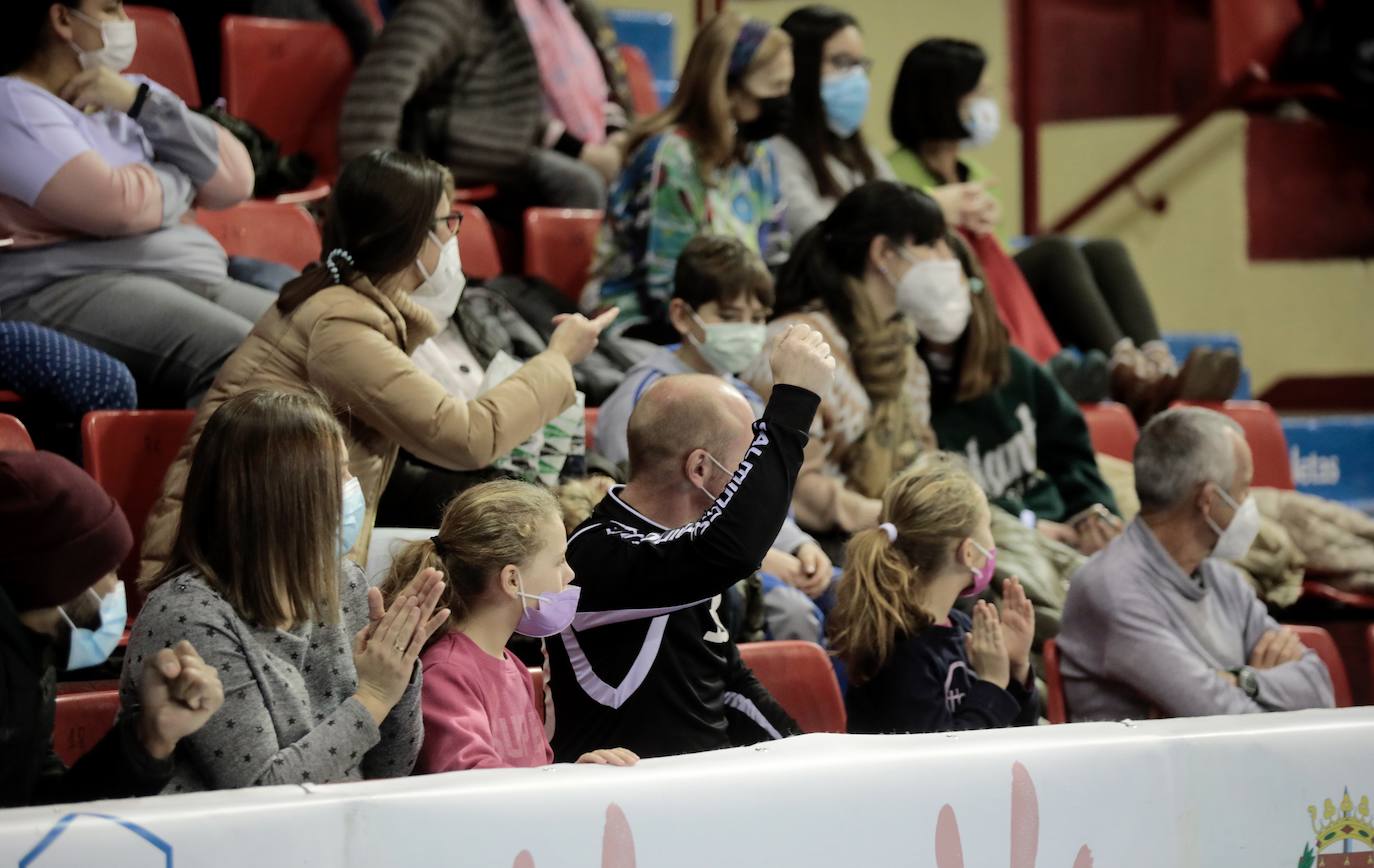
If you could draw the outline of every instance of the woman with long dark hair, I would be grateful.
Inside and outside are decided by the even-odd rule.
[[[976,302],[961,264],[958,238],[947,233],[940,206],[930,197],[900,182],[873,181],[856,188],[841,199],[830,215],[804,235],[778,280],[773,332],[799,321],[820,330],[836,359],[835,383],[822,399],[807,458],[796,484],[793,504],[799,525],[819,533],[839,531],[849,534],[879,523],[882,493],[892,479],[938,445],[932,424],[931,381],[937,373],[916,349],[921,344],[960,344],[970,356],[969,386],[987,390],[1009,381],[1011,360],[1006,351],[1006,333],[991,299],[981,292]],[[1045,520],[1032,529],[1032,519],[994,507],[991,528],[999,549],[1005,549],[998,575],[1019,575],[1036,605],[1050,615],[1046,624],[1057,623],[1067,577],[1083,562],[1066,527]],[[762,393],[769,384],[753,370],[746,378]],[[974,304],[981,310],[976,322],[970,318]]]
[[[965,285],[945,315],[918,316],[919,352],[931,375],[931,422],[941,449],[962,455],[993,505],[1036,526],[1043,534],[1092,555],[1120,532],[1114,496],[1098,470],[1087,428],[1078,406],[1047,371],[1021,350],[1011,345],[975,260],[963,242],[953,238],[950,243],[961,263]]]
[[[896,180],[886,158],[866,144],[860,128],[869,104],[871,60],[865,55],[863,38],[855,17],[831,6],[816,4],[797,9],[783,20],[781,27],[792,39],[795,68],[791,91],[793,110],[789,123],[772,143],[777,160],[787,228],[796,237],[829,214],[839,197],[860,184],[873,179]]]
[[[458,216],[452,215],[448,174],[429,159],[393,151],[376,151],[346,163],[335,187],[324,225],[325,257],[283,288],[280,299],[221,370],[164,485],[163,495],[150,516],[144,539],[145,576],[166,561],[182,500],[188,464],[205,422],[220,404],[248,388],[316,388],[330,400],[346,431],[351,473],[359,479],[368,510],[353,555],[364,561],[380,494],[394,470],[400,448],[439,467],[458,471],[483,468],[524,441],[574,401],[572,366],[588,356],[613,312],[594,322],[577,315],[566,318],[552,334],[548,350],[532,358],[516,374],[473,401],[456,398],[412,363],[411,354],[453,314],[465,284],[457,247]]]
[[[774,320],[769,327],[770,335],[778,335],[795,322],[820,330],[836,361],[835,382],[822,399],[807,459],[797,481],[794,502],[798,523],[815,532],[850,532],[877,524],[882,491],[890,479],[936,442],[929,425],[929,377],[915,350],[915,325],[905,311],[912,297],[921,294],[931,262],[957,265],[945,240],[945,224],[939,206],[927,195],[894,181],[871,181],[842,196],[831,214],[804,234],[778,277]],[[772,386],[762,365],[756,365],[744,378],[763,396]]]

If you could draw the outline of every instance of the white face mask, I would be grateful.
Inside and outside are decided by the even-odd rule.
[[[963,275],[961,264],[956,259],[942,260],[926,260],[914,262],[896,286],[896,301],[898,309],[914,321],[920,334],[931,341],[941,344],[952,344],[963,334],[972,313],[971,296]]]
[[[734,474],[723,465],[707,451],[706,456],[727,478],[732,479]],[[720,495],[714,495],[706,488],[702,484],[696,487],[712,502],[716,501]]]
[[[964,124],[969,133],[969,137],[963,141],[964,146],[971,148],[979,148],[990,144],[998,135],[1000,128],[1000,107],[994,99],[987,97],[978,97],[968,101],[966,108],[966,117],[963,118]]]
[[[442,242],[432,232],[429,236],[440,249],[439,259],[434,272],[430,274],[418,258],[415,263],[426,280],[412,292],[412,300],[433,315],[442,328],[446,326],[453,316],[466,285],[466,278],[462,271],[459,250],[456,236],[451,237],[447,242]]]
[[[103,44],[101,49],[93,50],[82,49],[75,42],[71,43],[83,70],[103,66],[115,72],[122,72],[131,65],[137,49],[137,34],[135,22],[131,20],[109,20],[99,21],[75,9],[70,9],[72,14],[89,25],[100,29]]]
[[[1234,561],[1244,557],[1249,551],[1259,533],[1261,520],[1257,505],[1252,496],[1247,496],[1243,502],[1239,504],[1218,486],[1217,492],[1235,511],[1232,521],[1223,531],[1209,516],[1203,516],[1209,527],[1218,534],[1218,538],[1210,556],[1225,560]]]
[[[705,341],[699,340],[689,333],[688,338],[705,359],[721,373],[735,375],[746,369],[762,350],[766,340],[766,326],[762,324],[724,322],[707,324],[694,312],[691,317],[705,332]]]

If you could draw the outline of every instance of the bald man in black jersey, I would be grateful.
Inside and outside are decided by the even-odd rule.
[[[818,332],[797,324],[781,337],[770,359],[776,384],[762,418],[755,422],[747,402],[720,378],[698,375],[669,376],[655,383],[638,403],[629,423],[630,483],[612,490],[570,538],[567,556],[582,590],[578,614],[570,628],[547,641],[554,706],[553,746],[558,760],[580,756],[588,744],[620,744],[647,758],[741,745],[798,733],[796,726],[744,665],[718,614],[722,592],[757,570],[787,514],[812,419],[834,376],[834,359]]]

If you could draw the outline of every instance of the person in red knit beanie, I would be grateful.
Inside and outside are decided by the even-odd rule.
[[[68,769],[55,754],[52,743],[57,672],[102,664],[118,643],[125,627],[124,589],[113,572],[132,548],[132,532],[119,506],[86,473],[58,455],[44,452],[0,452],[0,807],[148,795],[158,792],[172,773],[171,755],[179,739],[199,729],[222,704],[223,692],[216,670],[204,663],[188,641],[148,658],[142,682],[141,714],[122,717],[100,742]]]

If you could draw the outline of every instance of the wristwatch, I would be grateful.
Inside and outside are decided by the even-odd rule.
[[[1256,676],[1254,670],[1247,666],[1242,666],[1230,671],[1236,678],[1238,687],[1251,699],[1256,699],[1259,692],[1259,684]]]

